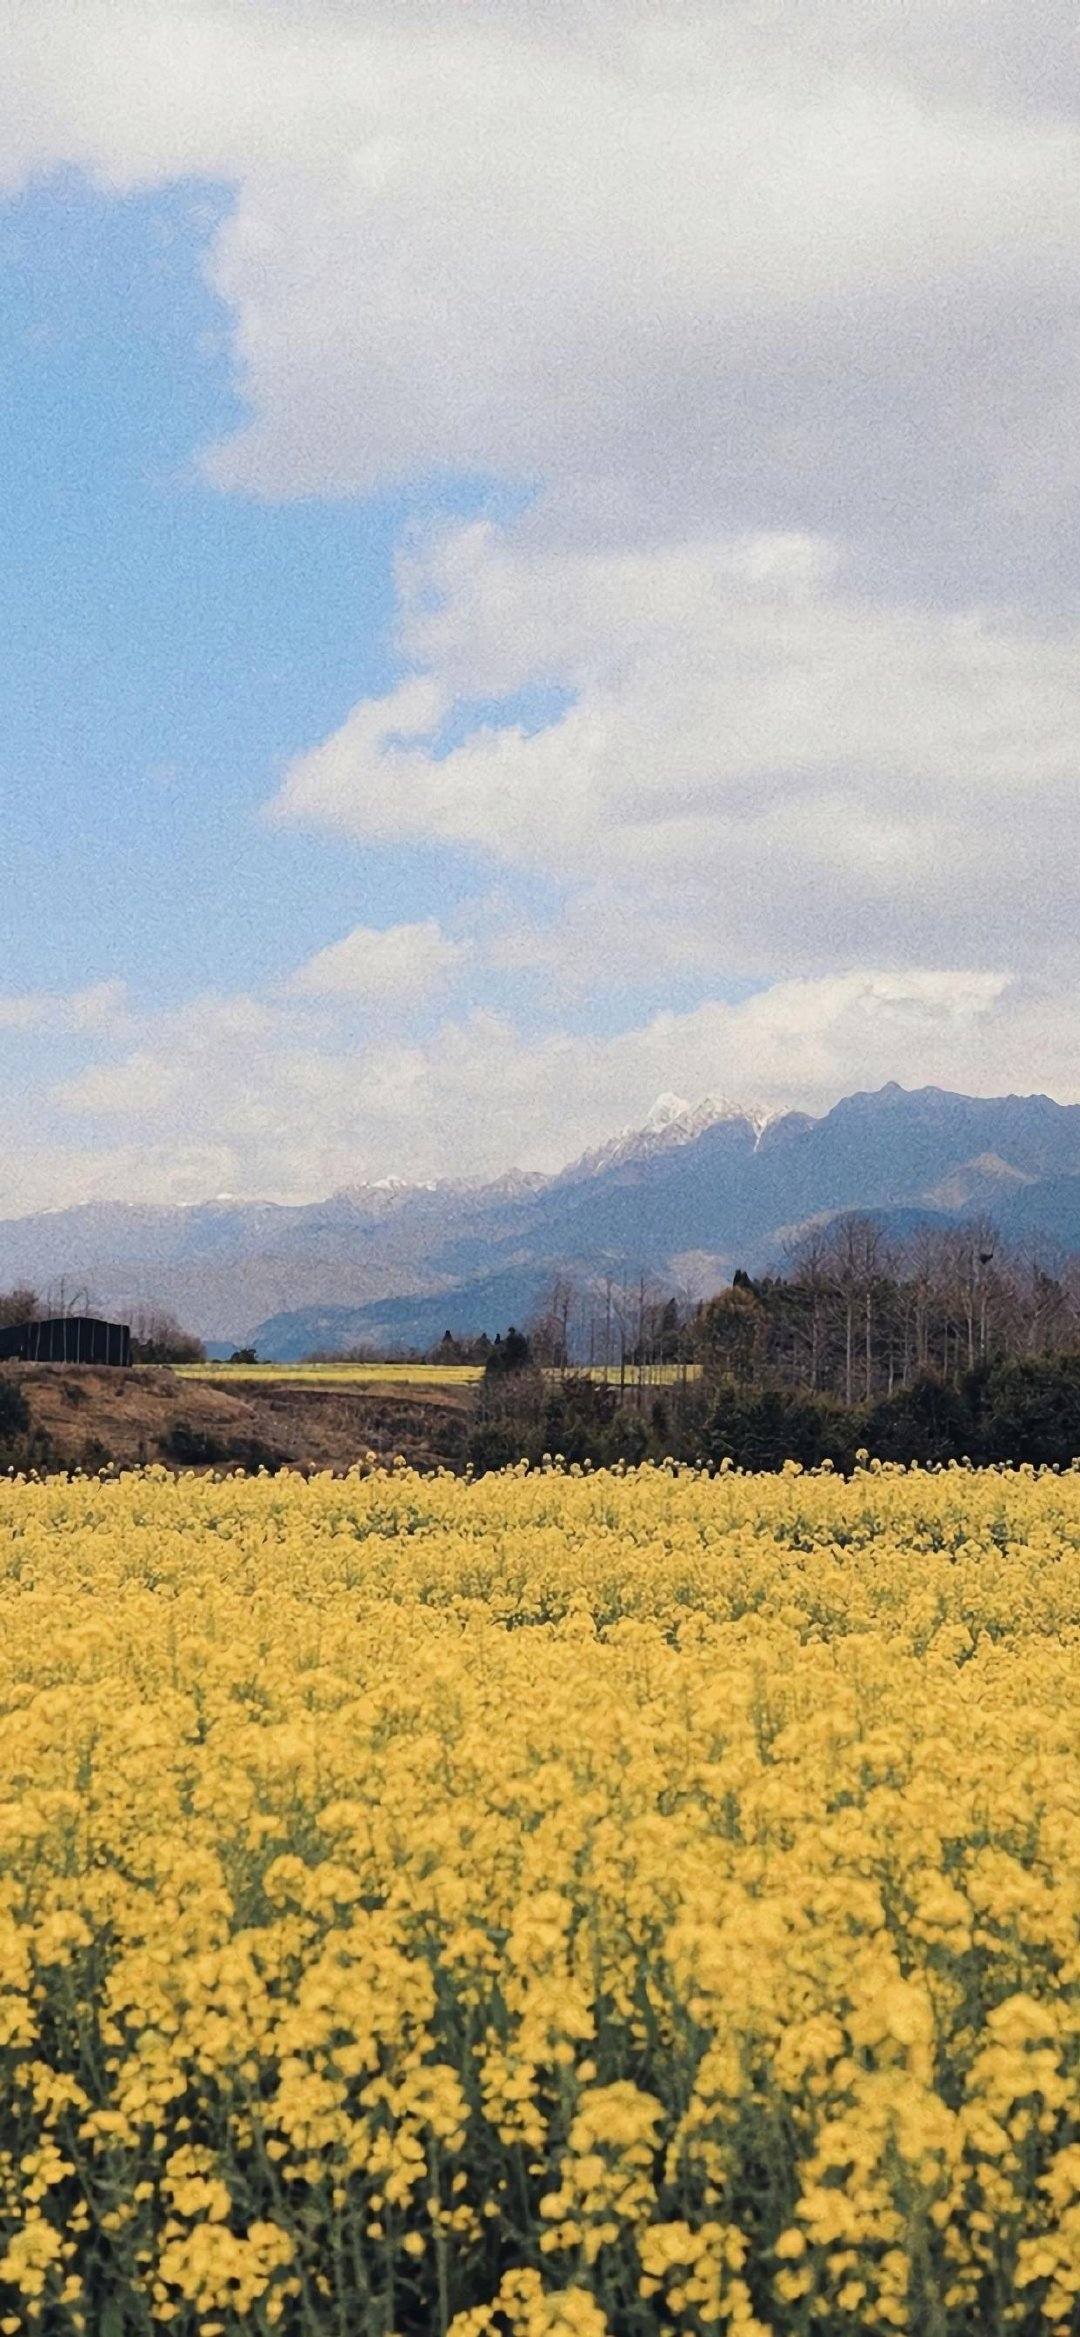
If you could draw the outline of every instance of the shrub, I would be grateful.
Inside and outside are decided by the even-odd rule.
[[[726,1383],[704,1428],[701,1448],[704,1457],[715,1466],[726,1459],[745,1469],[774,1471],[792,1459],[809,1468],[826,1459],[842,1462],[854,1448],[849,1418],[832,1403],[799,1392],[771,1389],[750,1391],[732,1382]]]
[[[969,1393],[977,1450],[982,1459],[1068,1466],[1080,1453],[1080,1355],[1002,1361],[972,1375]]]
[[[875,1457],[909,1463],[942,1463],[971,1453],[974,1437],[972,1410],[966,1393],[929,1372],[862,1414],[862,1442]]]
[[[0,1375],[0,1471],[5,1472],[47,1468],[52,1450],[48,1436],[34,1428],[29,1408],[22,1390],[15,1382]]]

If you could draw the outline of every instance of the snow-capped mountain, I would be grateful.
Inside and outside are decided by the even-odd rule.
[[[418,1196],[439,1195],[455,1200],[466,1196],[517,1199],[555,1185],[572,1183],[624,1165],[632,1165],[691,1142],[718,1123],[727,1122],[748,1127],[756,1142],[775,1113],[708,1095],[694,1103],[668,1090],[658,1096],[641,1123],[629,1123],[611,1137],[551,1174],[513,1168],[492,1179],[478,1177],[411,1180],[395,1175],[343,1186],[331,1199],[378,1216],[411,1204]]]
[[[614,1168],[643,1161],[697,1140],[706,1130],[724,1122],[744,1124],[752,1131],[756,1142],[774,1114],[757,1107],[748,1107],[723,1098],[707,1096],[694,1104],[667,1090],[657,1098],[640,1126],[628,1125],[604,1143],[579,1157],[560,1173],[558,1181],[564,1184]]]
[[[848,1210],[872,1211],[901,1227],[923,1217],[947,1225],[975,1212],[989,1212],[1007,1240],[1080,1251],[1080,1110],[1042,1096],[984,1099],[890,1087],[844,1099],[819,1119],[798,1113],[772,1114],[710,1095],[696,1102],[664,1092],[644,1118],[554,1174],[512,1171],[495,1180],[383,1180],[356,1185],[317,1203],[290,1206],[222,1199],[191,1207],[96,1204],[0,1222],[0,1287],[85,1287],[101,1312],[122,1315],[164,1306],[207,1340],[253,1343],[267,1356],[300,1356],[315,1347],[433,1343],[447,1327],[465,1333],[523,1319],[556,1271],[578,1277],[647,1273],[682,1285],[689,1259],[718,1284],[739,1264],[753,1269],[779,1257],[793,1232]]]

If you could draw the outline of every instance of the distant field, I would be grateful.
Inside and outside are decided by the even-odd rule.
[[[446,1365],[423,1363],[379,1363],[333,1362],[313,1364],[268,1363],[241,1365],[211,1362],[174,1366],[180,1377],[231,1384],[235,1382],[284,1382],[325,1387],[335,1385],[353,1386],[402,1384],[462,1386],[478,1381],[483,1374],[479,1365]]]
[[[248,1366],[209,1362],[174,1366],[180,1377],[226,1383],[249,1381],[268,1383],[279,1382],[324,1387],[335,1385],[357,1386],[394,1384],[461,1387],[480,1380],[483,1367],[473,1364],[453,1365],[419,1362],[341,1362],[311,1364],[263,1363]],[[625,1372],[625,1385],[670,1385],[699,1376],[699,1364],[649,1364],[642,1369],[628,1363]],[[604,1380],[605,1366],[577,1367],[596,1380]],[[620,1383],[619,1365],[607,1366],[606,1377],[613,1386]]]
[[[649,1363],[641,1367],[628,1361],[623,1372],[618,1364],[573,1366],[581,1375],[600,1381],[606,1378],[611,1385],[617,1386],[623,1381],[627,1387],[636,1387],[639,1383],[649,1386],[670,1386],[700,1377],[701,1366],[697,1363]]]

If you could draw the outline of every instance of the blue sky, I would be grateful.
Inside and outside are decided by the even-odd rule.
[[[10,911],[0,943],[0,986],[67,990],[119,978],[143,1008],[174,1006],[203,985],[228,991],[285,978],[299,961],[351,927],[448,916],[477,887],[477,855],[418,844],[344,846],[314,830],[268,824],[264,810],[291,755],[335,728],[358,698],[387,691],[404,668],[395,644],[394,552],[409,528],[506,507],[506,491],[463,476],[381,496],[271,499],[216,490],[199,472],[198,452],[242,419],[230,361],[228,318],[204,277],[207,242],[230,206],[227,190],[194,183],[117,200],[69,169],[26,191],[0,211],[0,308],[6,417],[0,603],[8,652],[0,678]],[[541,727],[564,698],[543,685],[495,700],[463,698],[441,728],[434,751],[446,753],[485,720]],[[601,991],[573,1019],[604,1028],[633,1012],[639,987],[620,979],[617,1003]],[[527,914],[551,905],[552,885],[516,874],[512,891]],[[674,985],[680,1004],[701,988],[687,977]],[[537,1002],[517,995],[517,1011],[535,1023]]]
[[[0,679],[0,709],[10,889],[2,946],[3,987],[70,987],[122,976],[147,1005],[174,1003],[208,980],[232,988],[283,973],[339,925],[431,913],[445,901],[446,869],[427,852],[342,851],[315,834],[269,830],[259,814],[287,757],[338,723],[358,696],[386,687],[394,675],[392,552],[407,514],[404,498],[274,504],[218,493],[197,475],[196,451],[236,419],[226,320],[200,272],[208,234],[228,202],[222,191],[190,185],[117,201],[70,171],[12,201],[0,215],[5,433],[0,573],[6,654]]]
[[[363,1175],[469,1173],[555,1163],[646,1112],[659,1089],[813,1108],[883,1080],[1080,1094],[1075,826],[1080,630],[1075,554],[1080,430],[1080,105],[1076,45],[1057,0],[924,0],[879,20],[852,0],[663,15],[639,0],[539,13],[511,0],[434,11],[429,0],[17,0],[0,28],[0,525],[1,1071],[18,1135],[0,1155],[0,1209],[224,1190],[307,1196]]]

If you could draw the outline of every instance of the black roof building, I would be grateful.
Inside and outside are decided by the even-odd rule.
[[[71,1315],[30,1321],[0,1329],[0,1361],[11,1360],[31,1362],[104,1365],[125,1367],[131,1364],[131,1338],[129,1326],[85,1315]]]

